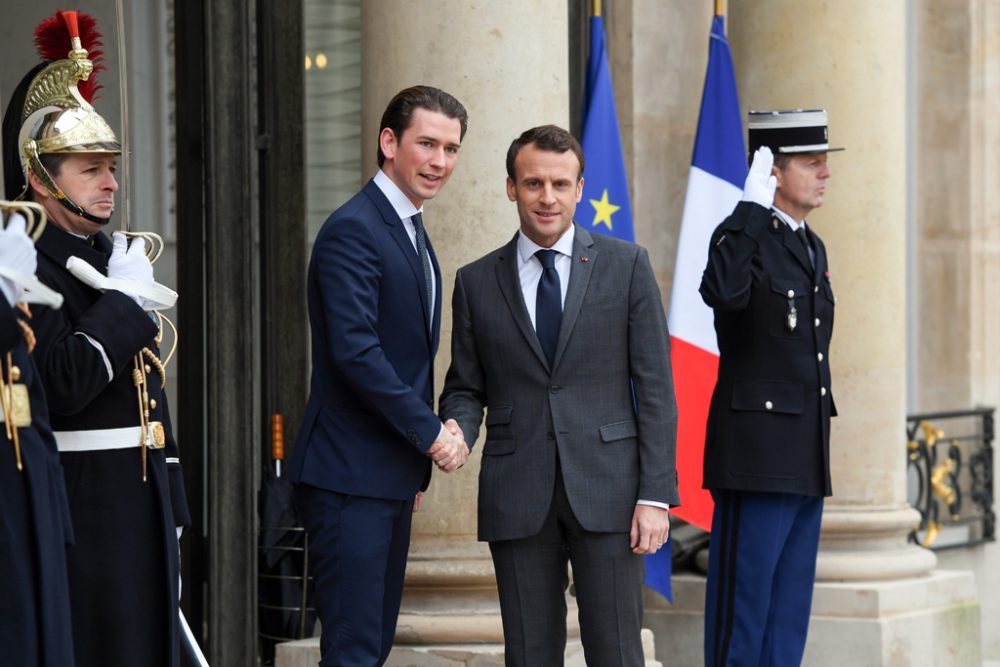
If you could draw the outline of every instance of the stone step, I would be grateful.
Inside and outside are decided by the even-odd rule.
[[[386,667],[504,667],[503,646],[499,644],[468,644],[466,645],[410,646],[399,645],[394,646],[386,663]],[[320,660],[319,637],[278,644],[276,652],[276,667],[315,667]],[[570,640],[567,644],[565,667],[586,667],[582,646],[578,640]],[[645,628],[642,632],[643,653],[648,657],[644,667],[663,667],[661,663],[651,658],[655,655],[654,639],[651,631]]]

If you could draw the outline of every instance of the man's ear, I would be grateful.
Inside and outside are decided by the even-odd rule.
[[[52,196],[44,184],[40,180],[33,171],[28,170],[28,178],[29,188],[39,197],[43,199]]]
[[[386,159],[394,159],[394,155],[397,147],[397,138],[394,132],[391,128],[387,127],[383,128],[379,136],[379,144],[383,154]]]

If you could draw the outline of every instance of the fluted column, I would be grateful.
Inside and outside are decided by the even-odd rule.
[[[523,0],[494,3],[470,3],[457,0],[376,1],[363,3],[363,99],[366,175],[374,172],[377,128],[383,107],[394,93],[409,85],[429,83],[455,95],[469,111],[469,125],[454,174],[441,195],[426,205],[425,221],[441,265],[444,293],[441,344],[434,369],[439,392],[450,360],[451,314],[450,301],[456,269],[508,241],[518,227],[516,210],[505,195],[505,153],[510,143],[522,130],[548,122],[568,127],[568,16],[565,3],[539,3]],[[478,448],[463,469],[449,476],[436,472],[420,512],[415,517],[404,599],[396,637],[397,645],[423,646],[503,643],[493,566],[486,545],[476,541],[476,504],[479,463]]]
[[[731,2],[730,37],[744,109],[825,108],[829,111],[831,144],[848,147],[845,153],[830,153],[832,176],[824,204],[808,220],[825,241],[830,258],[832,284],[838,299],[833,341],[830,353],[835,401],[841,415],[832,421],[831,455],[834,495],[826,504],[818,569],[819,580],[892,579],[926,574],[935,564],[934,554],[907,543],[906,534],[920,518],[907,504],[904,450],[906,379],[905,287],[906,213],[906,14],[903,2],[873,3],[861,0],[811,4],[807,12],[794,0]]]

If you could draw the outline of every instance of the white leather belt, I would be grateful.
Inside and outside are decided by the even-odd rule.
[[[142,436],[142,431],[139,426],[121,428],[78,431],[57,431],[53,433],[60,452],[74,452],[121,449],[139,446]]]

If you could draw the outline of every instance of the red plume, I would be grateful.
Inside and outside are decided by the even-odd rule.
[[[63,16],[64,12],[58,11],[54,15],[41,22],[36,28],[34,41],[39,54],[43,60],[50,61],[65,59],[72,48],[71,40],[72,18]],[[97,30],[96,21],[90,16],[81,12],[69,12],[65,14],[76,14],[78,28],[82,46],[88,53],[88,57],[93,63],[94,69],[87,81],[80,81],[77,85],[82,97],[92,105],[102,87],[96,81],[96,74],[107,69],[103,64],[104,52],[97,47],[103,46],[101,33]]]

